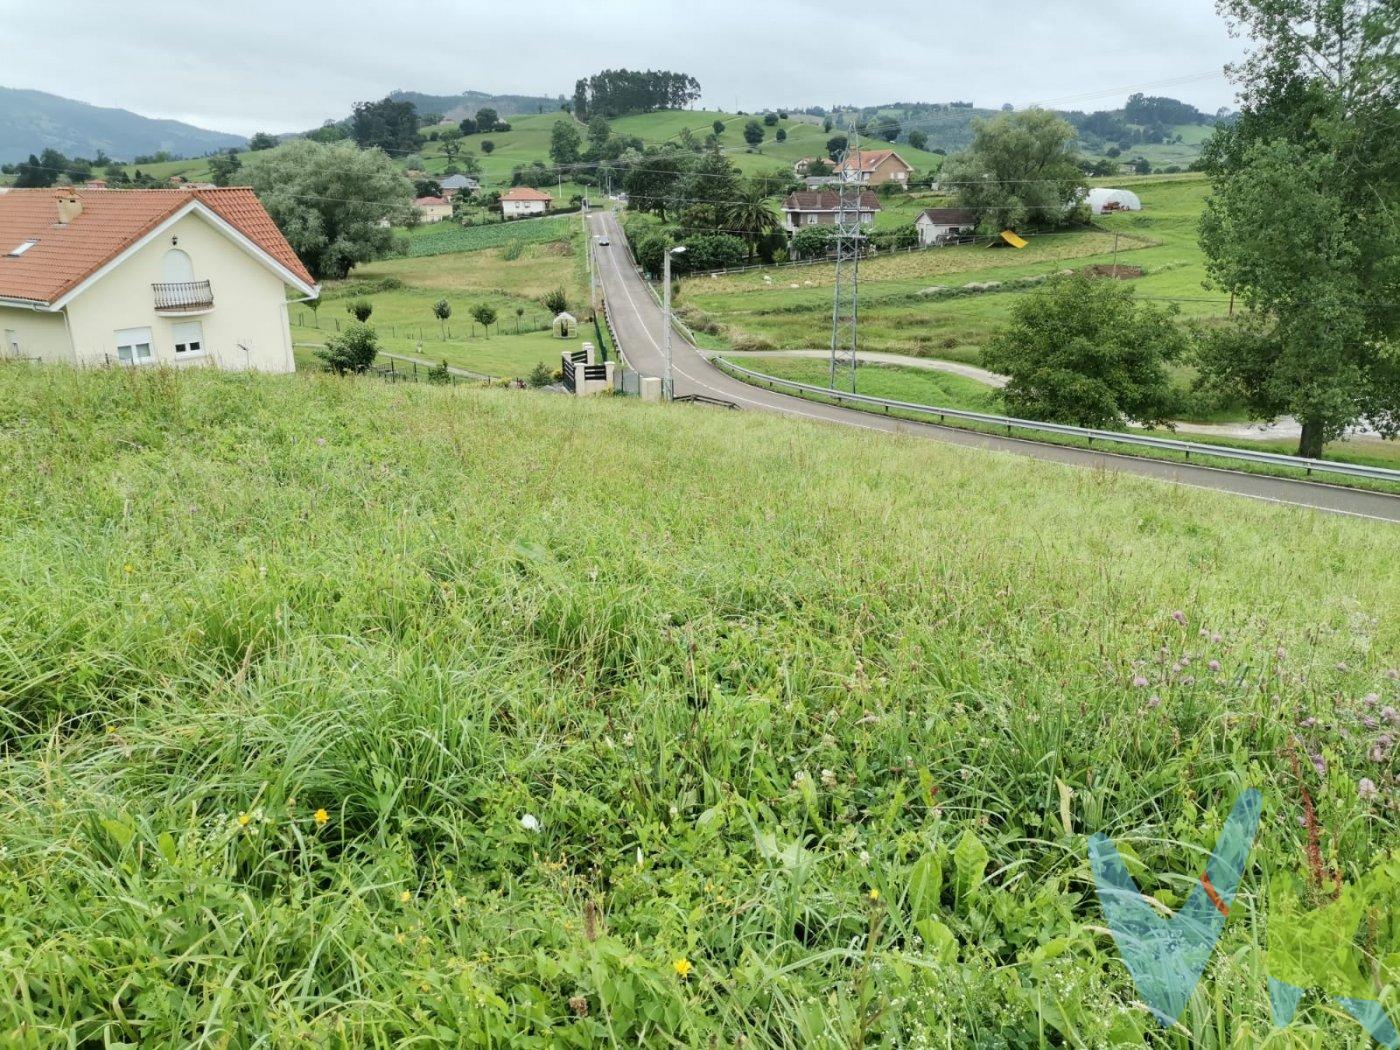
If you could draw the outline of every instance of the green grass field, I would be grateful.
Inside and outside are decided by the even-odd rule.
[[[963,376],[918,368],[869,363],[857,369],[857,392],[865,395],[926,405],[995,413],[1000,407],[990,386]],[[829,383],[829,364],[819,359],[775,357],[755,354],[735,360],[739,365],[771,376],[824,387]],[[838,383],[842,389],[849,389],[849,382]]]
[[[578,216],[466,229],[445,224],[427,228],[414,243],[429,247],[438,239],[434,253],[381,261],[355,268],[348,281],[327,283],[320,308],[292,307],[292,339],[305,349],[323,343],[352,319],[345,308],[354,298],[367,298],[375,308],[371,318],[384,350],[503,378],[525,377],[538,362],[557,369],[562,349],[597,341],[592,325],[588,323],[588,285],[580,244],[582,235]],[[548,292],[563,287],[572,310],[581,323],[575,339],[557,339],[547,328],[553,317],[540,301]],[[481,303],[495,308],[499,320],[489,333],[472,321],[471,309]],[[445,326],[434,316],[433,305],[444,297],[453,310]],[[526,237],[552,234],[558,239],[528,243]],[[302,365],[316,361],[302,354]],[[518,257],[509,246],[511,240],[517,244]]]
[[[1329,864],[1352,879],[1397,841],[1393,766],[1371,762],[1367,703],[1397,704],[1400,578],[1375,525],[1147,481],[747,414],[315,377],[0,366],[0,829],[0,1038],[6,1045],[653,1046],[1255,1046],[1268,1039],[1264,912],[1269,877],[1306,864],[1289,743],[1297,737]],[[1266,817],[1222,942],[1176,1032],[1160,1032],[1138,1003],[1088,884],[1086,835],[1103,830],[1128,845],[1144,892],[1172,908],[1192,886],[1230,802],[1246,784],[1264,790]],[[1364,1046],[1342,1013],[1308,997],[1287,1045]],[[1361,776],[1383,785],[1377,800],[1357,796]]]
[[[793,118],[779,122],[789,137],[781,144],[774,139],[775,128],[765,128],[767,139],[755,150],[750,150],[743,138],[744,125],[752,118],[718,111],[664,111],[621,117],[611,122],[615,133],[640,137],[647,146],[676,142],[683,129],[688,128],[702,141],[711,132],[714,119],[726,123],[719,142],[728,157],[745,174],[768,173],[779,167],[790,171],[792,164],[805,156],[825,156],[825,144],[830,136],[817,124]],[[471,152],[481,165],[485,189],[500,188],[508,184],[513,167],[538,161],[553,167],[549,154],[550,137],[555,122],[569,115],[559,112],[511,118],[511,132],[470,135],[462,140],[463,150]],[[938,170],[944,158],[900,144],[893,146],[906,161],[922,172]],[[430,172],[438,172],[448,164],[437,143],[425,142],[422,153]],[[489,155],[481,153],[480,142],[489,139],[495,143],[495,150]]]
[[[1184,317],[1224,316],[1228,307],[1220,293],[1204,290],[1204,261],[1196,240],[1196,225],[1208,186],[1201,176],[1126,181],[1143,198],[1143,212],[1097,218],[1097,230],[1031,236],[1029,247],[1021,251],[970,245],[880,257],[861,264],[862,346],[866,349],[978,362],[981,344],[1004,322],[1019,292],[1002,290],[950,298],[920,294],[931,288],[957,289],[965,284],[1012,280],[1113,261],[1114,234],[1119,234],[1119,262],[1145,268],[1148,275],[1131,283],[1140,296],[1195,300],[1179,303]],[[682,281],[681,301],[693,317],[702,316],[725,327],[735,348],[769,345],[781,349],[821,347],[829,335],[832,266],[821,265],[760,270],[715,279],[699,277]]]

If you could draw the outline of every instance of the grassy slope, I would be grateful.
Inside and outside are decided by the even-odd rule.
[[[576,218],[559,226],[568,239],[523,245],[517,260],[506,259],[506,248],[493,248],[415,258],[386,260],[358,267],[348,282],[329,282],[319,312],[295,306],[291,314],[293,340],[300,344],[321,344],[348,321],[346,302],[363,294],[374,305],[373,322],[387,351],[427,358],[474,371],[508,378],[525,376],[538,361],[557,368],[561,349],[596,340],[591,325],[582,325],[577,338],[566,343],[541,330],[553,319],[539,300],[552,289],[564,287],[577,317],[587,316],[587,280],[579,244],[582,235]],[[496,309],[499,321],[488,337],[471,319],[471,308],[484,303]],[[445,334],[433,313],[433,304],[445,297],[454,310]],[[387,278],[402,282],[402,288],[374,292],[375,282]],[[516,308],[523,308],[522,334],[516,335]],[[535,225],[512,224],[534,230]]]
[[[618,118],[610,123],[618,134],[635,135],[649,145],[676,141],[683,128],[690,128],[701,141],[712,131],[712,121],[719,119],[727,125],[720,139],[721,147],[744,173],[765,173],[777,168],[789,169],[796,160],[806,156],[825,155],[825,143],[830,136],[819,125],[791,118],[779,123],[788,133],[788,140],[779,144],[774,138],[775,128],[764,128],[768,138],[752,153],[743,139],[743,128],[750,118],[719,111],[669,111]],[[511,119],[511,132],[471,135],[463,139],[463,148],[475,154],[482,167],[483,177],[488,188],[508,185],[512,167],[538,160],[552,167],[549,155],[550,136],[555,122],[568,116],[557,112]],[[943,157],[915,150],[902,143],[893,147],[918,170],[937,170]],[[423,155],[431,171],[440,171],[446,164],[436,143],[425,143]],[[481,152],[480,143],[487,138],[493,141],[497,147],[489,156]]]
[[[871,363],[863,365],[857,370],[857,392],[871,396],[920,404],[985,412],[997,412],[999,407],[990,386],[967,377],[924,369]],[[829,363],[818,359],[772,357],[761,355],[753,355],[735,359],[735,364],[779,378],[825,387],[829,381]],[[837,382],[840,389],[850,389],[844,378]]]
[[[1257,1043],[1269,1026],[1259,888],[1274,871],[1303,863],[1296,790],[1281,750],[1292,733],[1329,756],[1327,777],[1308,776],[1334,861],[1351,877],[1398,835],[1385,768],[1366,761],[1361,696],[1374,690],[1395,703],[1400,579],[1375,526],[1209,493],[760,416],[315,378],[116,371],[82,374],[13,367],[0,369],[0,688],[8,753],[0,778],[0,950],[10,991],[0,1002],[0,1037],[19,1046],[43,1041],[395,1043],[399,1040],[683,1045],[850,1046],[862,1040],[940,1045],[1140,1042],[1148,1028],[1087,889],[1086,832],[1130,837],[1146,890],[1175,905],[1241,785],[1264,787],[1269,811],[1222,946],[1183,1022],[1205,1047]],[[1356,1029],[1309,999],[1295,1031],[1314,1045],[1341,1045]],[[1381,781],[1381,801],[1358,801],[1355,777]],[[942,889],[920,859],[942,857]]]

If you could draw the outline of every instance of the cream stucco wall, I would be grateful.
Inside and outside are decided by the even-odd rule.
[[[25,358],[36,358],[49,362],[71,362],[73,358],[64,318],[61,314],[44,313],[26,309],[0,305],[0,358],[13,356],[6,333],[13,330],[19,343],[19,355]]]
[[[546,214],[549,202],[534,200],[521,201],[503,200],[501,204],[503,217],[516,217],[524,215],[541,215]]]
[[[116,334],[121,329],[150,327],[155,364],[250,369],[267,372],[291,372],[294,368],[283,280],[196,212],[186,216],[82,292],[67,307],[73,352],[67,359],[83,364],[117,363]],[[165,281],[165,254],[173,248],[172,238],[178,238],[178,248],[189,256],[195,280],[210,280],[214,305],[210,311],[189,317],[157,314],[151,284]],[[176,324],[193,321],[201,322],[205,351],[201,356],[175,358],[173,334]]]

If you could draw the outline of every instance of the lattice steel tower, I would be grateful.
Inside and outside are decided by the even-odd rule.
[[[848,372],[850,390],[855,393],[856,382],[859,294],[858,290],[859,264],[863,240],[860,207],[864,190],[860,177],[861,161],[858,129],[854,122],[849,125],[847,148],[841,154],[837,164],[839,187],[835,227],[832,236],[836,244],[836,262],[831,333],[829,388],[836,389],[838,373]]]

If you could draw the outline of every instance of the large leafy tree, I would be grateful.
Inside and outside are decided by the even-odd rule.
[[[1399,6],[1359,0],[1220,0],[1220,10],[1255,46],[1249,57],[1235,69],[1243,105],[1239,121],[1218,129],[1205,155],[1213,189],[1200,229],[1211,277],[1246,307],[1239,323],[1204,340],[1200,363],[1205,380],[1237,396],[1259,416],[1294,415],[1301,423],[1299,455],[1320,457],[1325,443],[1363,419],[1388,437],[1400,430],[1400,121]]]
[[[684,207],[682,213],[682,224],[689,229],[719,229],[728,225],[726,218],[728,209],[739,196],[741,184],[738,169],[716,148],[689,162],[691,166],[683,184]]]
[[[1077,134],[1072,126],[1051,111],[1032,109],[1002,114],[988,121],[974,120],[973,142],[967,151],[949,157],[942,170],[941,182],[952,187],[959,204],[979,214],[982,229],[991,232],[1007,229],[1031,230],[1062,225],[1073,212],[1073,203],[1084,182],[1074,149]]]
[[[410,218],[413,188],[392,160],[380,150],[361,150],[348,143],[322,144],[303,139],[293,141],[274,153],[263,153],[245,163],[243,170],[267,210],[313,275],[318,278],[343,278],[354,265],[386,255],[392,247],[392,231],[380,222],[405,223]]]
[[[581,136],[573,120],[561,118],[555,122],[552,129],[549,153],[551,159],[557,166],[567,166],[576,164],[581,158]]]
[[[1136,303],[1129,287],[1117,281],[1074,276],[1060,279],[1015,301],[1010,322],[995,334],[983,352],[983,365],[1010,377],[1001,395],[1008,410],[1018,417],[1118,430],[1129,421],[1150,425],[1166,423],[1178,408],[1178,398],[1167,365],[1185,354],[1189,340],[1174,318],[1174,312]]]
[[[363,148],[379,148],[391,153],[407,153],[419,148],[420,142],[416,109],[412,102],[395,100],[386,97],[376,102],[363,102],[355,105],[351,122],[351,134],[357,144]]]
[[[688,172],[691,155],[669,146],[658,150],[650,150],[632,160],[623,180],[624,189],[628,196],[628,210],[652,213],[664,219],[678,203],[684,206],[681,190]]]

